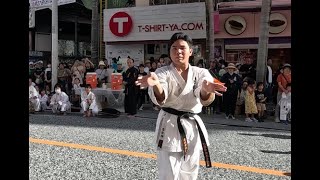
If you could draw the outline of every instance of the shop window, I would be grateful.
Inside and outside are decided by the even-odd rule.
[[[59,56],[74,56],[74,41],[68,40],[58,40]]]
[[[225,62],[226,61],[228,63],[243,63],[244,57],[249,56],[252,58],[253,62],[255,62],[257,57],[257,50],[255,49],[244,49],[240,50],[226,50]]]
[[[147,54],[155,54],[155,44],[148,44],[147,47]]]
[[[200,55],[202,55],[201,52],[201,44],[197,44],[192,46],[193,52],[193,56],[198,58],[203,56]]]

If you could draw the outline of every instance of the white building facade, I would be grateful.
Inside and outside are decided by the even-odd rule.
[[[103,38],[106,45],[106,57],[109,61],[113,58],[125,58],[129,56],[134,59],[136,65],[142,63],[151,57],[158,59],[161,55],[165,54],[169,55],[169,50],[168,43],[171,36],[177,32],[183,32],[191,36],[194,41],[194,58],[204,58],[207,33],[206,14],[205,2],[201,2],[177,4],[159,5],[153,5],[151,6],[143,1],[136,1],[136,7],[104,9],[104,29]]]

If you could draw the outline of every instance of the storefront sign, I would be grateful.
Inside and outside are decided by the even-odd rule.
[[[35,8],[37,10],[48,8],[52,6],[52,0],[29,0],[30,7]],[[58,0],[58,6],[61,5],[68,4],[76,2],[76,0]]]
[[[110,30],[112,33],[113,34],[120,37],[125,36],[131,32],[132,28],[132,21],[131,16],[124,12],[116,12],[110,19],[109,24]]]
[[[169,40],[173,33],[178,32],[183,32],[189,35],[194,39],[202,39],[206,38],[206,22],[205,5],[204,1],[199,3],[191,3],[167,5],[140,7],[136,7],[113,9],[104,9],[104,42],[132,41],[161,40]]]
[[[43,52],[35,51],[29,51],[29,56],[40,57],[42,57],[43,56]]]
[[[198,30],[202,30],[205,28],[201,22],[199,23],[193,23],[193,22],[191,23],[173,24],[165,24],[151,25],[147,25],[141,26],[143,25],[138,26],[139,30],[139,32],[151,32],[168,31],[182,31]]]

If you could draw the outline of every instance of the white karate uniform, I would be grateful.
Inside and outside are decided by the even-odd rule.
[[[291,111],[291,92],[290,92],[287,94],[283,92],[282,94],[282,98],[280,100],[278,104],[279,104],[280,108],[280,120],[289,120],[287,119],[292,117],[290,117]]]
[[[83,111],[88,111],[89,108],[92,112],[92,114],[97,115],[99,110],[98,111],[98,107],[96,101],[96,97],[94,93],[90,91],[88,95],[84,90],[81,94],[81,106]],[[87,101],[87,100],[91,100],[92,102],[90,105]]]
[[[182,145],[179,131],[177,125],[177,116],[161,110],[158,116],[156,126],[156,145],[158,145],[159,138],[163,139],[162,147],[158,149],[158,154],[157,159],[159,170],[159,180],[193,180],[197,179],[199,167],[200,150],[202,150],[201,142],[197,126],[195,120],[181,117],[181,123],[185,131],[188,145],[188,150],[184,161],[182,150]],[[148,92],[153,103],[162,107],[169,107],[180,111],[184,111],[194,113],[200,113],[203,106],[200,101],[200,91],[202,87],[202,83],[204,79],[213,82],[213,78],[207,69],[189,65],[187,82],[180,76],[172,63],[170,65],[159,68],[155,71],[165,94],[165,98],[163,102],[159,103],[157,101],[152,88],[148,88]],[[198,122],[204,135],[207,144],[209,147],[208,134],[203,122],[199,116],[195,115],[194,117]],[[210,100],[206,101],[210,104],[213,101],[215,96],[212,96]]]
[[[42,97],[41,94],[39,94],[40,104],[41,111],[42,110],[46,110],[47,109],[48,95],[46,94],[45,93]]]
[[[70,104],[68,95],[64,92],[62,92],[59,94],[55,93],[51,98],[51,103],[49,104],[53,107],[52,108],[53,113],[64,112],[69,111],[71,107],[71,102]]]
[[[30,108],[36,110],[34,111],[39,111],[40,109],[40,101],[38,97],[39,93],[38,92],[32,84],[30,87],[29,85],[29,106],[33,106]]]

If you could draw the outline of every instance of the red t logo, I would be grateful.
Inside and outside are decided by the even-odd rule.
[[[125,36],[130,33],[130,32],[132,28],[132,18],[125,12],[117,12],[110,18],[109,25],[111,32],[115,35],[121,37]]]

